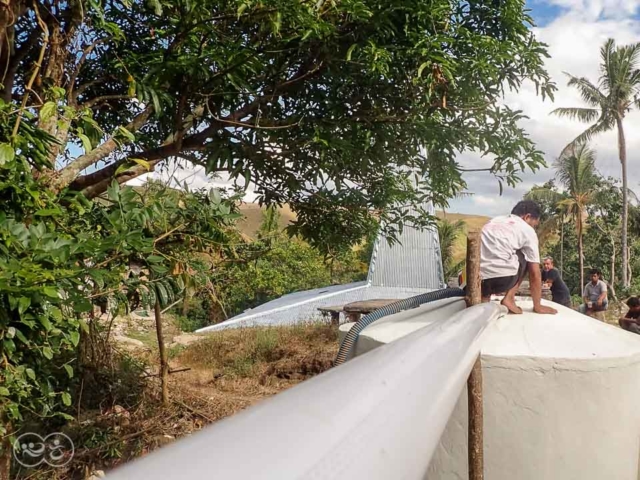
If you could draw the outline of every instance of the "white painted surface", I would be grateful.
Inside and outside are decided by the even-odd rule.
[[[483,343],[485,479],[493,480],[637,480],[640,448],[640,337],[547,301],[542,302],[558,309],[558,316],[533,314],[531,300],[519,298],[518,302],[525,314],[502,316],[485,331],[482,338]],[[429,468],[426,480],[464,480],[468,479],[467,456],[467,395],[464,387]],[[441,306],[427,317],[420,316],[412,320],[412,311],[384,320],[365,329],[359,342],[357,353],[396,339],[422,321],[430,325],[435,317],[446,318],[445,309]]]
[[[640,443],[640,337],[557,305],[560,314],[553,316],[532,314],[532,302],[518,301],[526,312],[521,316],[508,315],[498,320],[484,333],[483,344],[485,478],[489,480],[637,480]],[[465,389],[460,397],[429,470],[427,480],[452,480],[467,479],[467,405]]]
[[[465,309],[465,302],[463,298],[457,297],[431,302],[416,308],[385,317],[377,321],[366,328],[360,333],[355,349],[355,356],[361,355],[377,347],[403,337],[426,326],[447,320]],[[354,323],[346,323],[339,326],[339,339],[340,343]]]
[[[496,305],[486,304],[459,312],[443,322],[432,323],[392,343],[384,345],[229,418],[134,462],[107,476],[111,479],[190,479],[269,479],[386,480],[422,478],[480,349],[480,338],[483,331],[501,312]]]

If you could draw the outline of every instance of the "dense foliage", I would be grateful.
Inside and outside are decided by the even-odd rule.
[[[533,81],[544,98],[555,90],[542,66],[546,48],[533,38],[523,1],[481,2],[381,0],[308,1],[270,0],[87,1],[7,0],[0,5],[0,63],[3,67],[0,95],[0,362],[0,436],[6,439],[27,420],[68,414],[73,383],[89,361],[99,364],[92,346],[96,335],[109,336],[94,312],[98,305],[109,309],[154,306],[157,313],[187,297],[209,292],[211,300],[238,310],[284,292],[356,276],[351,247],[374,233],[381,221],[391,236],[409,219],[403,204],[420,204],[426,198],[442,204],[466,187],[455,155],[472,149],[495,159],[490,172],[511,185],[522,171],[540,167],[543,157],[518,124],[523,114],[499,103],[505,88],[518,89],[524,81]],[[137,189],[120,185],[179,158],[205,167],[209,173],[224,173],[240,183],[255,185],[260,201],[269,205],[287,202],[298,216],[290,231],[308,242],[267,235],[251,245],[233,229],[236,202],[213,189],[210,193],[170,190],[159,184]],[[413,223],[432,221],[426,214]],[[166,379],[166,354],[161,358]],[[0,477],[6,466],[0,458]],[[325,259],[334,267],[321,268]]]
[[[564,279],[574,296],[581,293],[581,283],[579,250],[575,247],[580,244],[578,237],[579,229],[577,223],[582,219],[583,271],[584,277],[591,268],[601,269],[605,280],[614,288],[613,293],[622,298],[629,294],[636,294],[640,288],[640,279],[637,274],[640,270],[640,225],[639,221],[640,209],[635,201],[629,207],[630,217],[629,242],[631,264],[627,272],[632,285],[627,289],[622,285],[621,228],[622,192],[619,180],[611,178],[603,178],[595,172],[591,172],[595,177],[595,181],[588,191],[588,201],[583,205],[584,210],[581,216],[567,214],[567,206],[573,204],[566,191],[561,191],[554,182],[532,188],[530,198],[535,198],[540,202],[546,215],[540,227],[541,254],[553,256],[557,268],[563,273]]]
[[[596,136],[607,131],[616,129],[618,134],[618,152],[621,165],[622,192],[623,198],[621,233],[622,251],[622,283],[625,288],[630,286],[628,246],[628,220],[629,190],[627,174],[627,159],[624,120],[633,107],[640,107],[640,43],[617,47],[613,39],[608,39],[601,48],[600,76],[596,84],[586,78],[569,75],[568,85],[576,88],[587,107],[557,108],[553,113],[586,123],[592,124],[568,145],[565,150],[589,141]]]
[[[287,202],[298,215],[294,229],[322,249],[344,243],[355,244],[375,226],[372,215],[381,216],[392,235],[408,214],[398,204],[414,203],[425,195],[440,204],[466,187],[456,154],[474,149],[495,159],[491,172],[512,185],[521,171],[538,168],[544,160],[518,124],[523,115],[498,102],[505,88],[516,89],[525,81],[533,81],[543,97],[555,91],[544,69],[545,46],[534,39],[523,0],[464,2],[449,0],[343,0],[299,1],[207,0],[149,1],[111,0],[103,3],[84,0],[68,2],[8,0],[0,19],[0,64],[5,65],[2,99],[25,105],[24,120],[36,124],[58,142],[44,153],[44,177],[52,189],[81,191],[90,197],[103,193],[115,178],[119,184],[163,165],[169,159],[182,158],[207,167],[208,172],[225,172],[241,183],[253,182],[261,200],[267,204]],[[8,151],[17,139],[13,135],[2,148]]]

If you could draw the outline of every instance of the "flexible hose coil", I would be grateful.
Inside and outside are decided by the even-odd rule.
[[[349,358],[358,338],[360,333],[368,326],[383,317],[403,311],[418,307],[424,304],[443,299],[457,297],[465,297],[464,290],[457,288],[446,288],[422,294],[395,302],[366,315],[356,322],[349,331],[343,340],[340,346],[339,351],[334,362],[334,366],[342,364]]]

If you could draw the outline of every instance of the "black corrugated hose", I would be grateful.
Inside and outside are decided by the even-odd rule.
[[[447,288],[422,294],[395,302],[364,316],[354,324],[345,337],[334,362],[334,366],[344,363],[350,355],[355,345],[359,335],[366,327],[383,317],[403,311],[418,307],[424,304],[443,299],[457,297],[464,297],[465,293],[462,289],[456,288]]]

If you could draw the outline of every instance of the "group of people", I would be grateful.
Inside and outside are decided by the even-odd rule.
[[[542,314],[557,314],[557,309],[541,304],[543,282],[550,288],[553,302],[572,309],[570,292],[550,256],[542,261],[543,268],[541,272],[538,239],[535,229],[540,221],[541,211],[538,204],[528,199],[518,203],[509,215],[494,218],[483,227],[481,235],[481,246],[480,265],[482,302],[489,302],[492,295],[504,295],[501,303],[512,314],[522,314],[522,309],[516,304],[515,297],[524,278],[528,272],[534,313]],[[580,311],[585,314],[608,310],[607,286],[599,270],[594,269],[589,272],[590,280],[583,288]],[[627,302],[629,310],[625,316],[619,320],[620,326],[626,330],[640,334],[640,298],[632,297]]]

